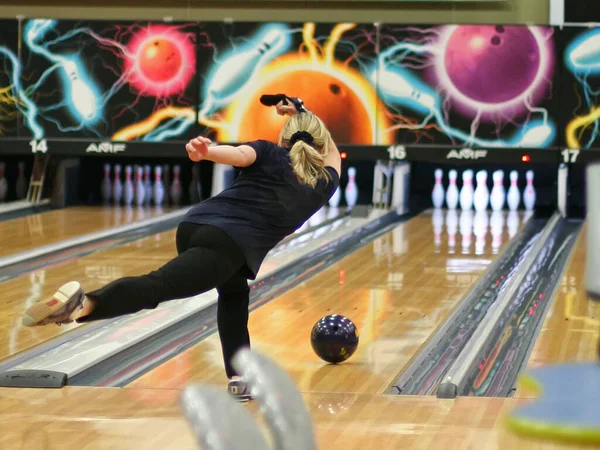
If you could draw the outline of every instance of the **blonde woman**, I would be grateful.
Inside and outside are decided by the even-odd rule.
[[[185,147],[191,161],[207,160],[236,167],[242,170],[230,188],[192,207],[178,227],[176,237],[178,256],[157,270],[145,275],[118,279],[93,292],[85,293],[78,282],[73,281],[61,286],[51,299],[34,304],[26,312],[23,322],[27,327],[56,323],[85,322],[119,316],[157,307],[159,303],[174,299],[191,297],[216,288],[218,292],[218,328],[221,340],[226,373],[229,379],[229,391],[240,401],[250,400],[246,383],[238,377],[229,361],[240,348],[250,346],[248,329],[249,279],[254,280],[266,254],[278,243],[297,229],[329,200],[339,185],[341,158],[328,130],[318,117],[302,108],[300,114],[294,103],[282,101],[275,106],[279,114],[292,116],[283,127],[278,144],[260,140],[238,146],[222,145],[210,146],[211,141],[203,137],[194,138]]]

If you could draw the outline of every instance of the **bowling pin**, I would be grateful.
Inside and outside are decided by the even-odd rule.
[[[477,186],[474,192],[474,206],[476,211],[484,211],[487,209],[489,200],[489,191],[487,185],[487,171],[481,169],[476,175]]]
[[[432,215],[432,222],[434,234],[435,253],[439,253],[439,249],[441,242],[441,235],[443,228],[444,220],[443,211],[439,208],[435,208]]]
[[[113,200],[115,205],[119,205],[121,201],[123,193],[123,185],[121,179],[121,165],[117,164],[114,167],[114,177],[112,195]]]
[[[105,163],[104,168],[104,177],[101,186],[101,193],[103,201],[105,204],[109,203],[111,196],[112,186],[110,178],[110,165]]]
[[[507,200],[509,210],[514,211],[518,209],[520,202],[520,192],[517,185],[518,179],[518,173],[515,169],[510,172],[510,186],[508,191]]]
[[[173,180],[170,189],[170,196],[172,201],[174,205],[179,205],[181,200],[182,194],[182,189],[180,179],[179,180],[180,174],[180,165],[175,165],[173,169]]]
[[[155,166],[154,171],[155,179],[153,189],[153,198],[155,206],[161,206],[163,202],[164,198],[164,191],[165,193],[164,186],[162,180],[162,166]]]
[[[536,198],[536,193],[533,184],[534,174],[532,170],[528,170],[526,173],[526,179],[527,183],[523,195],[523,200],[526,210],[530,211],[534,209]]]
[[[356,175],[356,169],[353,167],[349,167],[348,172],[348,183],[345,188],[344,195],[346,203],[349,209],[352,209],[356,204],[358,197],[358,190],[355,179]]]
[[[5,164],[4,162],[0,162],[0,203],[4,202],[6,200],[8,189],[8,185],[7,181],[5,177]]]
[[[144,193],[145,191],[144,203],[149,205],[151,203],[152,199],[152,194],[153,190],[151,178],[151,166],[149,165],[145,165],[144,168]]]
[[[417,108],[428,112],[435,110],[437,101],[435,97],[425,92],[419,90],[410,84],[408,76],[404,77],[397,66],[394,67],[394,71],[388,70],[382,63],[381,65],[371,73],[371,80],[383,94],[391,99],[396,99],[401,100],[403,104],[413,109]]]
[[[492,254],[498,254],[500,248],[502,244],[502,237],[504,225],[504,212],[497,210],[492,213],[490,221],[490,229],[492,237]]]
[[[459,223],[460,231],[462,239],[462,254],[469,254],[472,240],[473,224],[473,213],[472,209],[462,210],[460,217]]]
[[[144,172],[144,167],[139,166],[136,173],[135,192],[135,202],[137,206],[143,206],[146,195],[146,190],[144,184],[143,178]]]
[[[462,210],[470,210],[473,205],[473,197],[474,193],[473,186],[473,171],[469,169],[463,172],[462,175],[463,184],[460,193],[460,205]]]
[[[505,190],[503,184],[504,177],[504,173],[502,170],[498,170],[493,173],[493,187],[491,192],[490,199],[491,206],[493,211],[499,211],[504,208],[505,198]]]
[[[132,204],[134,197],[134,187],[132,179],[132,166],[129,165],[125,167],[125,177],[124,190],[123,188],[124,194],[124,201],[125,205],[129,206]]]
[[[442,185],[442,181],[443,171],[440,169],[436,169],[434,173],[435,179],[435,183],[432,192],[432,200],[434,208],[438,209],[442,207],[444,200],[444,189]]]
[[[446,191],[446,202],[449,209],[453,210],[457,208],[459,197],[459,192],[456,184],[457,174],[457,170],[450,170],[448,175],[449,177],[449,183],[448,187]]]
[[[25,162],[18,162],[18,169],[19,173],[18,178],[16,183],[16,187],[17,199],[20,200],[26,197],[27,193],[27,182],[25,178]]]
[[[483,255],[485,248],[487,231],[489,222],[488,214],[486,210],[476,211],[473,225],[474,233],[476,237],[475,248],[475,255]]]
[[[458,214],[456,209],[448,209],[446,217],[446,227],[448,235],[448,253],[453,254],[455,253],[456,237],[458,226]]]
[[[329,206],[333,208],[337,208],[339,205],[341,198],[341,191],[339,187],[340,186],[338,186],[332,196],[329,200],[328,202]]]
[[[170,166],[166,164],[164,165],[163,166],[163,185],[165,189],[164,199],[164,203],[167,204],[169,203],[169,192],[168,190],[171,184],[170,181]]]

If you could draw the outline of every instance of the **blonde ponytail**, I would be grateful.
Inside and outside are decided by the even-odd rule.
[[[325,169],[324,162],[324,158],[328,151],[328,144],[330,137],[329,132],[321,120],[311,112],[303,112],[293,116],[288,121],[281,131],[279,142],[280,145],[288,147],[291,145],[289,155],[293,171],[301,182],[314,188],[320,178],[329,178],[329,172]]]
[[[319,179],[330,175],[325,168],[323,155],[313,147],[304,141],[296,141],[292,147],[289,154],[293,170],[298,178],[301,182],[312,187],[315,187]]]

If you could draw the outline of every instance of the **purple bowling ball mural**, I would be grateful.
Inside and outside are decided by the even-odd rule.
[[[410,144],[464,146],[490,149],[504,147],[543,148],[558,144],[556,117],[559,104],[554,100],[556,72],[554,29],[549,27],[475,25],[427,26],[383,25],[380,33],[381,44],[373,76],[378,78],[378,91],[386,106],[389,123],[387,131],[394,134],[394,140],[399,143]]]

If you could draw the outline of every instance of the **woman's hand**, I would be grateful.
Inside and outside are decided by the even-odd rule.
[[[281,100],[276,106],[276,110],[278,114],[282,116],[287,115],[293,116],[294,115],[298,113],[298,111],[295,106],[293,102],[289,102],[285,105]]]
[[[210,139],[200,136],[194,139],[193,139],[188,142],[185,147],[189,158],[194,162],[198,162],[204,159],[208,152],[208,147],[212,142]]]

